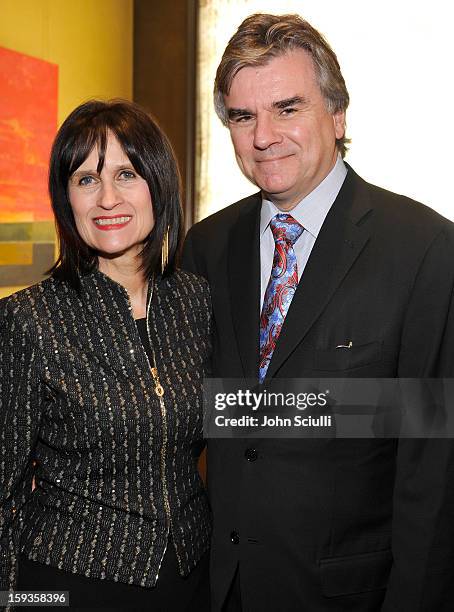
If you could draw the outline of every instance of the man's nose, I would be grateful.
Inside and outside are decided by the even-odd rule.
[[[282,138],[274,121],[272,116],[267,113],[257,117],[254,132],[254,147],[260,150],[264,150],[275,144],[281,142]]]
[[[109,210],[121,203],[122,199],[121,191],[120,190],[113,180],[103,180],[100,191],[98,205],[103,208]]]

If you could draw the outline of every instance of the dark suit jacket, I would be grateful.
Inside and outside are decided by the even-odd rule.
[[[213,610],[219,610],[239,561],[244,610],[248,612],[325,611],[454,611],[454,483],[454,449],[450,440],[341,439],[269,440],[213,440],[208,442],[208,479],[214,518],[212,561]],[[427,207],[364,182],[350,167],[344,184],[323,225],[291,305],[268,370],[268,377],[452,377],[454,373],[454,225]],[[259,243],[260,194],[253,195],[195,225],[187,234],[183,266],[208,278],[211,286],[215,322],[213,374],[219,377],[258,377],[260,276]],[[334,348],[351,340],[354,346],[346,352]],[[253,445],[258,454],[254,462],[246,450]]]

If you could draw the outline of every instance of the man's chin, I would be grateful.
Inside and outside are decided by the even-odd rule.
[[[263,198],[272,202],[275,206],[281,210],[286,211],[290,210],[296,206],[299,202],[301,198],[289,192],[284,190],[280,191],[265,191],[262,187],[262,194]]]

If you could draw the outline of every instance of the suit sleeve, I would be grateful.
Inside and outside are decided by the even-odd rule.
[[[19,547],[21,516],[21,508],[31,493],[31,482],[32,472],[31,457],[38,433],[40,416],[41,394],[36,371],[36,350],[29,338],[25,324],[18,319],[13,300],[5,299],[0,302],[0,590],[7,590],[14,587],[17,574],[17,558]]]
[[[446,612],[454,610],[454,441],[450,439],[400,439],[398,446],[397,463],[393,507],[392,546],[393,564],[382,612],[433,612]],[[409,302],[402,337],[402,347],[398,375],[402,378],[454,378],[454,237],[450,227],[435,239],[427,252],[418,274]],[[446,409],[453,410],[448,401]]]
[[[198,226],[194,225],[188,232],[184,242],[181,261],[181,267],[185,270],[202,276],[208,280],[206,268],[203,261],[203,240],[198,235]]]

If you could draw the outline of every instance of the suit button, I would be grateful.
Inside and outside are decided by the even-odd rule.
[[[258,456],[257,450],[253,448],[247,448],[245,452],[245,457],[249,462],[253,462],[257,460]]]
[[[239,535],[236,531],[232,531],[230,535],[231,542],[236,545],[239,544],[240,540]]]

